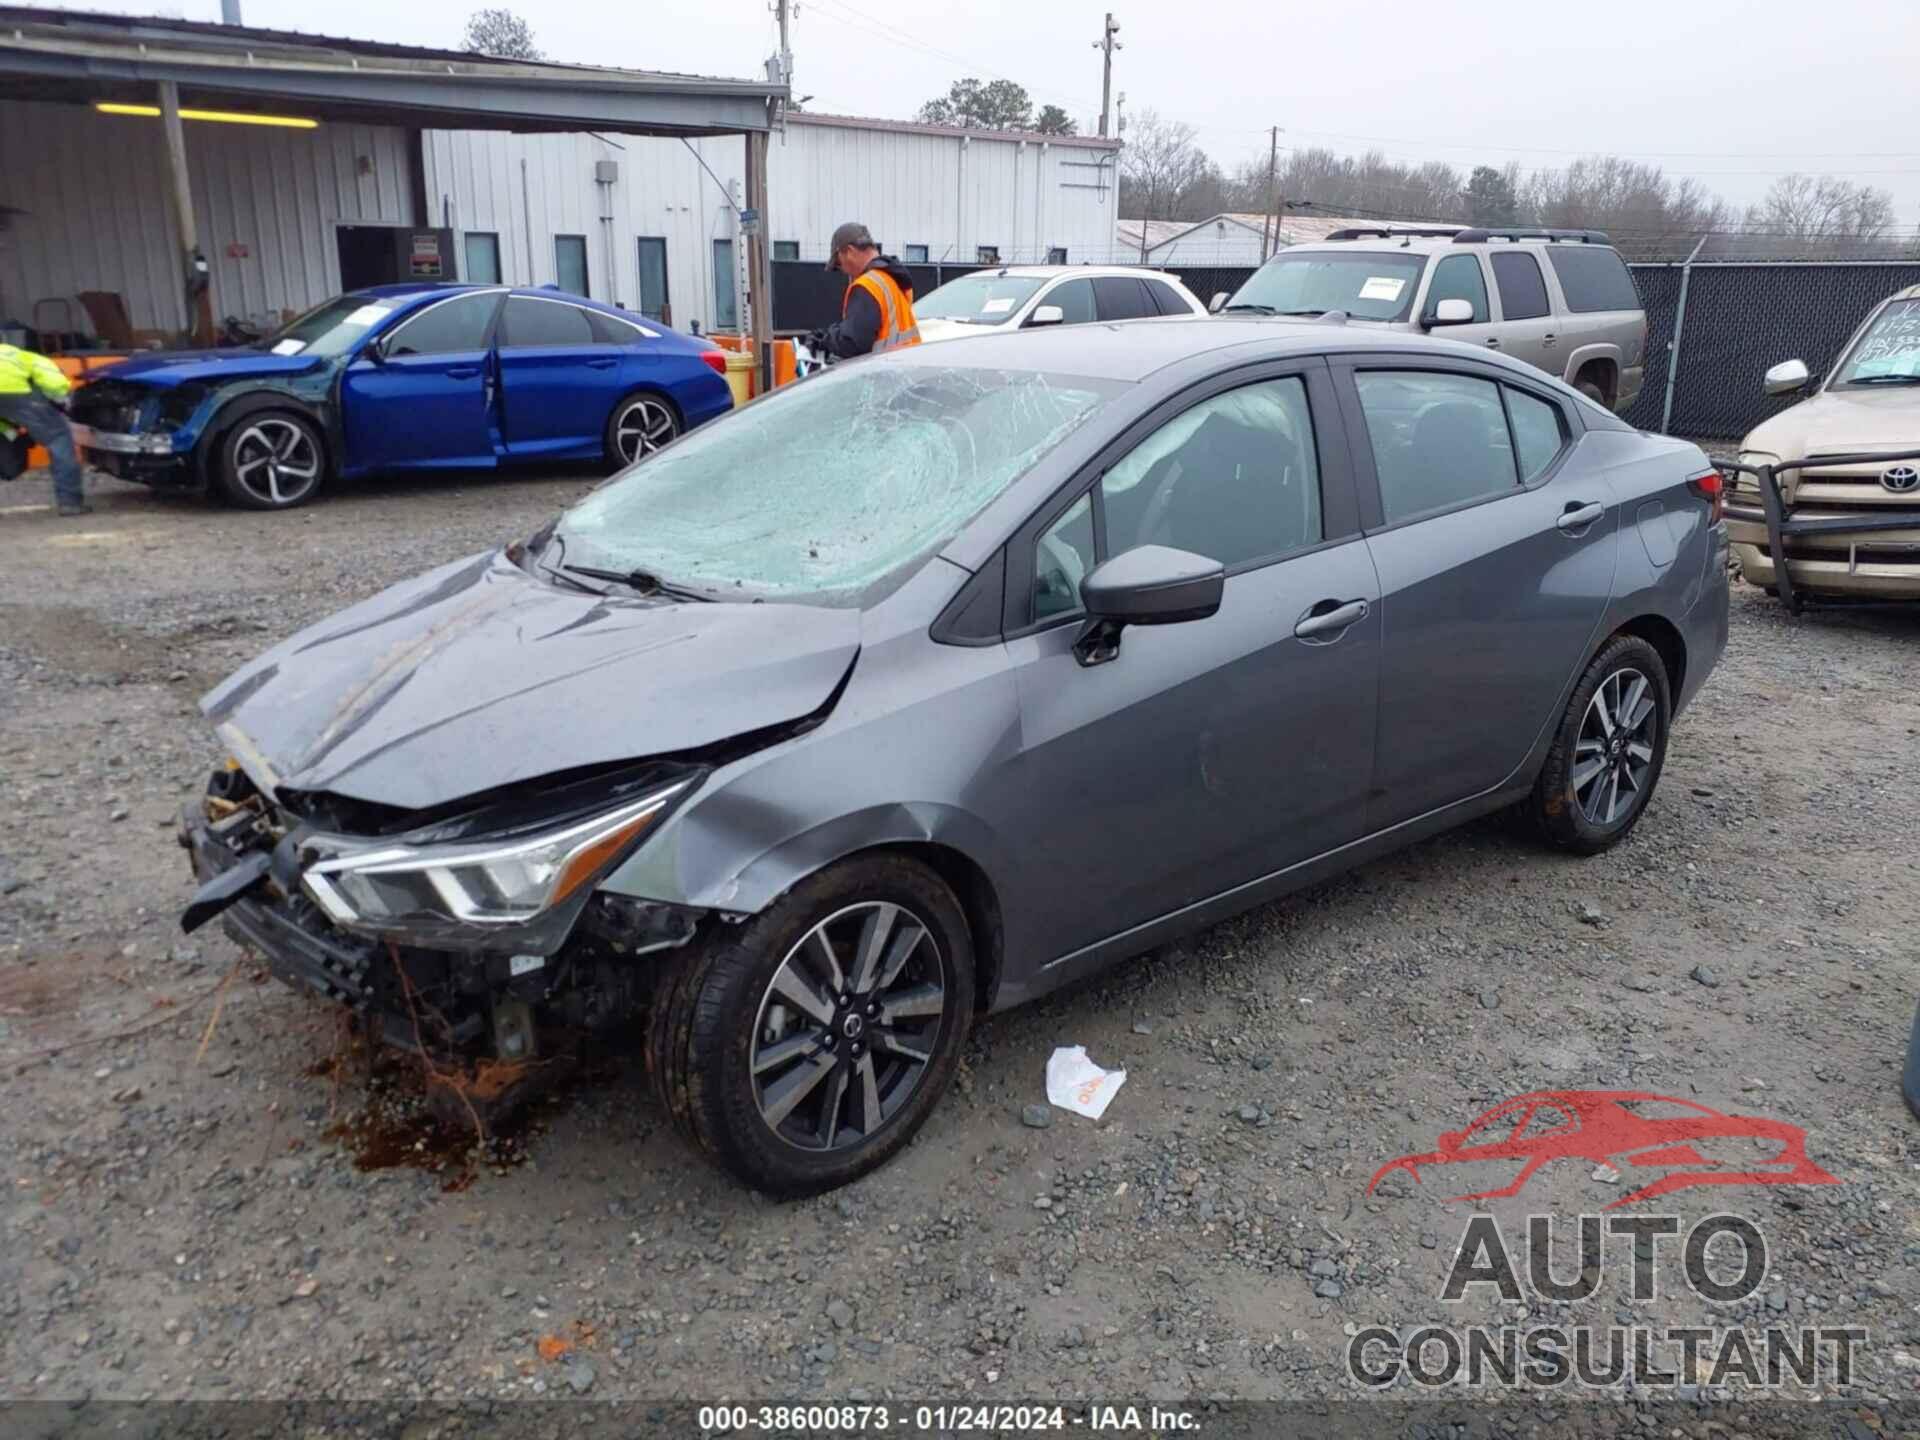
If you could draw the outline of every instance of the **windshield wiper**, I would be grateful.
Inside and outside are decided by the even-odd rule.
[[[1920,384],[1920,374],[1879,374],[1877,375],[1857,377],[1843,383],[1849,385],[1902,384]]]
[[[713,596],[673,584],[646,570],[637,568],[624,571],[583,565],[563,564],[557,567],[562,572],[624,585],[645,596],[659,595],[683,601],[710,602]]]
[[[1222,313],[1241,311],[1250,311],[1270,315],[1280,314],[1274,307],[1263,304],[1248,302],[1229,303],[1222,307]]]

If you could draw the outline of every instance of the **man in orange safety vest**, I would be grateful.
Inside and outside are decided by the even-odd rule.
[[[827,270],[838,270],[850,278],[842,302],[842,319],[809,337],[809,348],[844,359],[921,343],[912,307],[913,280],[901,262],[881,254],[866,225],[850,221],[838,227],[832,237]]]

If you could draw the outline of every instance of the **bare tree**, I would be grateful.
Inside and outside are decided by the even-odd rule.
[[[1121,190],[1120,213],[1130,219],[1205,218],[1201,216],[1184,216],[1182,202],[1201,184],[1218,179],[1218,169],[1196,142],[1194,128],[1181,121],[1162,120],[1152,108],[1141,110],[1129,119],[1128,137],[1120,161]]]
[[[1777,232],[1795,238],[1870,241],[1885,239],[1894,226],[1894,201],[1889,191],[1830,175],[1813,177],[1798,173],[1781,176],[1774,182],[1763,201],[1747,210],[1746,227],[1749,231]]]
[[[1725,202],[1692,179],[1673,180],[1659,166],[1612,155],[1580,158],[1561,170],[1535,170],[1520,189],[1521,210],[1526,221],[1553,228],[1594,228],[1606,231],[1619,249],[1631,257],[1682,253],[1701,237],[1728,229],[1732,219]]]
[[[504,8],[483,8],[470,14],[462,42],[463,49],[492,57],[531,60],[545,59],[544,53],[535,44],[533,32],[528,23],[512,10]]]

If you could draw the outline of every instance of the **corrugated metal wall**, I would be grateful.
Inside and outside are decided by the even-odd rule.
[[[133,327],[174,330],[185,325],[181,278],[174,255],[168,167],[158,119],[104,116],[80,106],[6,101],[0,105],[0,203],[23,210],[0,230],[0,318],[30,323],[33,300],[89,290],[117,291],[125,300]],[[190,122],[186,127],[190,177],[203,248],[211,263],[218,313],[249,316],[310,307],[338,291],[339,269],[333,230],[336,223],[409,224],[406,133],[389,128],[326,124],[309,132]]]
[[[743,196],[744,143],[732,136],[692,142],[719,185],[679,141],[579,134],[518,136],[486,132],[428,132],[424,143],[426,188],[435,223],[498,236],[504,281],[541,284],[555,281],[554,235],[586,234],[593,296],[632,307],[639,303],[637,236],[658,236],[667,241],[669,295],[674,325],[712,327],[715,315],[714,241],[733,237],[734,223],[721,183]],[[797,244],[802,255],[823,257],[832,228],[846,219],[862,219],[893,254],[924,244],[932,259],[973,259],[979,245],[996,245],[1004,262],[1044,260],[1050,247],[1066,248],[1070,260],[1104,259],[1111,249],[1117,198],[1108,164],[1104,188],[1093,165],[1103,153],[1089,148],[826,124],[795,123],[769,147],[770,240]],[[619,178],[610,188],[595,185],[595,161],[615,160]]]

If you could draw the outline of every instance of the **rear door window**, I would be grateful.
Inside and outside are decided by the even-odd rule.
[[[1565,444],[1567,434],[1559,407],[1512,387],[1504,387],[1521,484],[1529,484],[1548,469]]]
[[[1477,257],[1469,254],[1446,256],[1435,267],[1423,313],[1429,316],[1434,314],[1440,301],[1447,299],[1464,299],[1473,307],[1472,323],[1485,323],[1490,317],[1484,278]]]
[[[1517,491],[1519,481],[1499,385],[1489,380],[1444,371],[1358,371],[1355,381],[1373,453],[1385,523],[1391,525],[1495,495]]]
[[[1490,256],[1505,321],[1547,316],[1551,309],[1543,277],[1537,261],[1532,254],[1522,251],[1507,253],[1495,253]]]
[[[528,297],[512,296],[507,300],[501,324],[501,343],[503,347],[524,348],[588,346],[594,343],[594,334],[587,312],[573,305]]]
[[[638,328],[601,312],[587,311],[595,344],[614,345],[631,345],[646,338]]]
[[[1157,315],[1157,310],[1147,296],[1142,282],[1137,278],[1129,276],[1108,276],[1093,281],[1100,320],[1115,321]]]
[[[1638,310],[1642,307],[1630,275],[1617,253],[1610,248],[1579,243],[1555,243],[1546,249],[1570,310],[1577,313]]]

